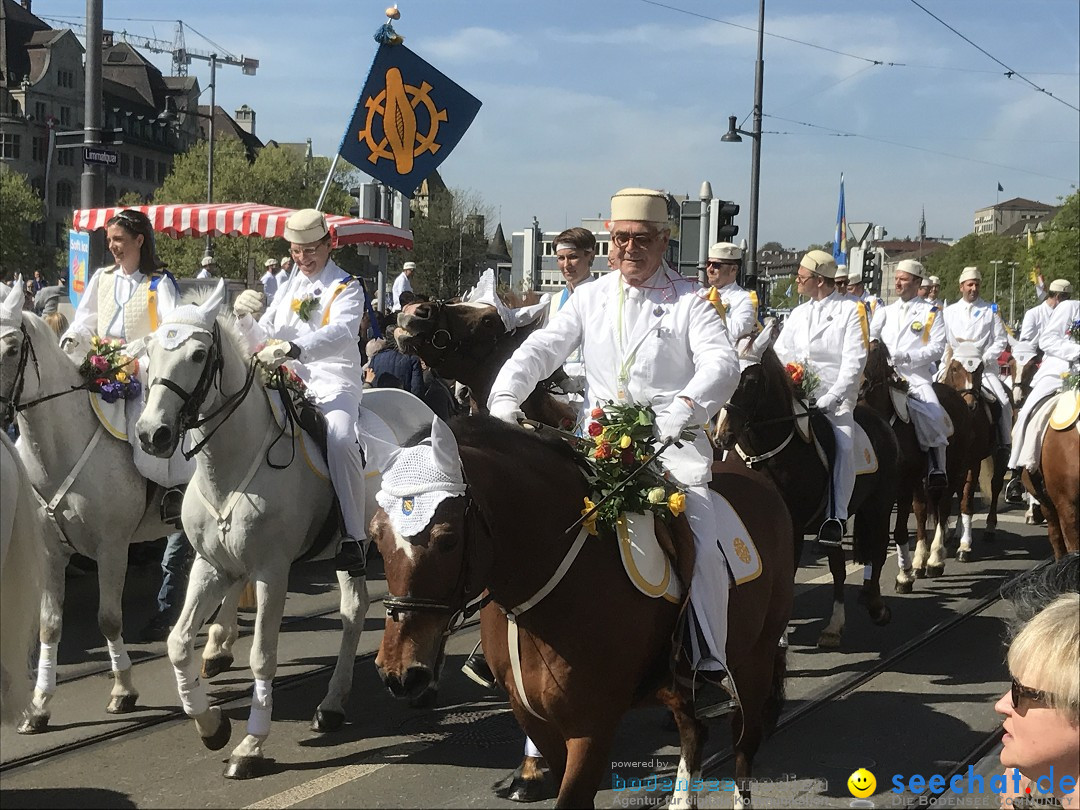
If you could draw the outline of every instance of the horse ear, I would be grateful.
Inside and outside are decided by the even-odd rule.
[[[225,300],[226,286],[225,280],[221,279],[218,284],[206,301],[198,306],[200,313],[213,318],[217,317],[219,311]]]
[[[23,308],[25,291],[25,285],[22,280],[22,275],[17,275],[12,286],[8,291],[4,301],[5,308],[10,310],[15,313],[21,313]]]
[[[457,443],[454,435],[448,424],[436,415],[432,422],[432,429],[431,434],[434,459],[437,468],[453,480],[461,482],[461,462]]]

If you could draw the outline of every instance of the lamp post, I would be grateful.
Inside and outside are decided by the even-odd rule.
[[[998,288],[997,282],[998,276],[998,265],[1005,263],[1001,260],[993,260],[989,262],[994,268],[994,288],[993,299],[995,303],[997,302]]]
[[[1017,262],[1009,262],[1010,270],[1010,299],[1009,322],[1011,328],[1014,321],[1015,287],[1014,288],[1015,274],[1015,270],[1018,264]]]
[[[698,273],[699,281],[703,286],[707,284],[707,267],[709,246],[709,218],[710,204],[712,197],[712,189],[709,181],[703,181],[700,190],[700,221]]]
[[[765,0],[760,0],[757,51],[755,70],[755,91],[752,130],[748,132],[740,129],[736,125],[736,116],[729,116],[729,129],[721,138],[721,142],[736,143],[743,141],[740,135],[746,135],[752,139],[751,188],[750,193],[750,212],[748,240],[749,244],[745,264],[745,279],[747,286],[757,287],[757,259],[761,139],[762,104],[763,88],[763,44],[765,5]]]

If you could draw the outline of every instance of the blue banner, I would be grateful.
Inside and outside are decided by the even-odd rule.
[[[480,108],[481,102],[403,45],[382,44],[379,48],[338,152],[353,165],[411,198],[420,185],[449,155],[464,135]]]
[[[838,209],[833,245],[833,255],[837,265],[847,265],[848,259],[847,230],[843,172],[841,173]]]
[[[69,273],[68,282],[69,298],[72,305],[77,306],[89,280],[90,242],[89,233],[81,233],[74,230],[69,230]]]

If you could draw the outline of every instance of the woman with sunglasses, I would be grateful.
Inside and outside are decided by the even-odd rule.
[[[1080,807],[1080,682],[1080,594],[1068,593],[1058,597],[1026,623],[1010,645],[1007,660],[1012,679],[1011,689],[998,700],[994,709],[1005,717],[1000,761],[1006,769],[1006,793],[1002,797],[1002,807],[1035,806]],[[1052,797],[1058,805],[1047,804]]]

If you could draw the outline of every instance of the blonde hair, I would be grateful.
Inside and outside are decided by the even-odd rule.
[[[59,312],[53,312],[42,315],[42,320],[55,332],[58,337],[62,336],[69,328],[69,322],[66,316]]]
[[[1008,650],[1008,667],[1013,676],[1026,686],[1045,692],[1049,706],[1065,713],[1073,724],[1080,723],[1080,593],[1068,593],[1058,597],[1032,618],[1016,636]]]

